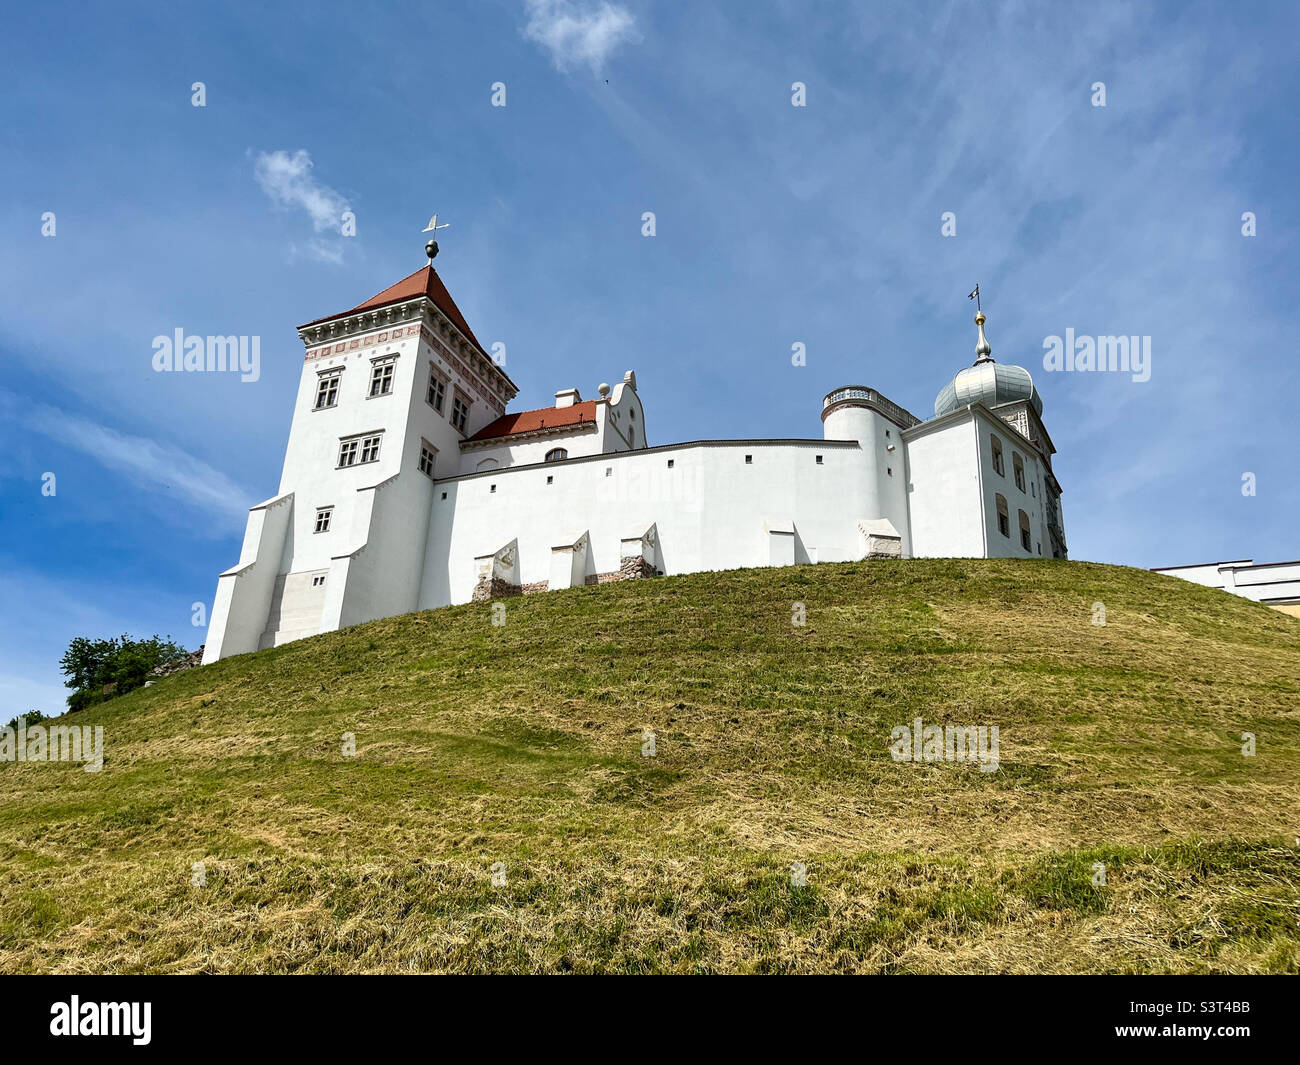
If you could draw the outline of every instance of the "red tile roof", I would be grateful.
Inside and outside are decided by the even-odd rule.
[[[421,295],[429,297],[481,353],[486,354],[439,276],[432,266],[427,265],[350,310],[338,314],[334,314],[306,323],[301,328],[364,311],[371,310],[415,298]]]
[[[578,402],[565,408],[551,407],[502,415],[468,439],[475,441],[567,427],[596,421],[597,400]]]

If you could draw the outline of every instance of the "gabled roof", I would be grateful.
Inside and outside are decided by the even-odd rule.
[[[480,352],[487,355],[437,273],[431,264],[420,269],[350,310],[316,319],[298,328],[304,328],[327,321],[413,299],[423,295],[430,299]]]
[[[588,400],[563,408],[550,407],[502,415],[469,438],[470,442],[596,423],[597,400]]]

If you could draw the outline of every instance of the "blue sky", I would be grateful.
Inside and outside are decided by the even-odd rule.
[[[820,436],[819,398],[839,384],[866,383],[925,418],[945,381],[975,357],[970,288],[980,282],[995,359],[1029,367],[1045,400],[1072,557],[1145,566],[1245,557],[1298,558],[1296,367],[1300,144],[1300,18],[1294,4],[1078,5],[1012,3],[676,4],[638,0],[335,5],[312,4],[27,5],[4,16],[9,57],[0,70],[0,440],[0,720],[32,707],[56,713],[65,695],[56,663],[71,636],[158,632],[197,647],[190,605],[211,602],[218,572],[236,562],[247,507],[275,493],[303,351],[294,326],[356,304],[423,264],[423,226],[434,210],[447,222],[437,267],[482,342],[504,343],[521,410],[636,369],[652,443],[727,436]],[[260,380],[153,372],[152,339],[175,331],[261,336]],[[1043,372],[1043,340],[1066,332],[1151,336],[1152,378]],[[337,233],[340,211],[355,213],[356,236]],[[806,84],[806,107],[791,106],[793,82]],[[641,236],[643,212],[656,213],[656,236]],[[807,366],[791,366],[793,343],[806,344]],[[494,82],[506,84],[506,107],[491,106]],[[941,235],[943,212],[956,214],[956,236]],[[1092,106],[1094,82],[1105,83],[1106,107]],[[1256,496],[1241,494],[1244,472],[1256,474]],[[206,107],[190,103],[196,81],[206,85]],[[1245,211],[1256,215],[1256,236],[1241,234]]]

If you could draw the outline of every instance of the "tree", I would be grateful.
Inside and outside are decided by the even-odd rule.
[[[169,638],[164,639],[156,635],[149,638],[134,639],[125,634],[117,638],[93,640],[83,637],[73,638],[60,662],[61,670],[66,678],[65,685],[74,690],[67,700],[69,710],[75,711],[103,700],[141,687],[157,667],[185,656],[188,652]]]

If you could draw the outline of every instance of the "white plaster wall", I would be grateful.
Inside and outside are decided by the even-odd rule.
[[[657,524],[661,568],[670,574],[771,564],[766,526],[771,519],[791,519],[795,529],[795,562],[861,559],[865,549],[856,522],[881,514],[866,512],[870,467],[856,443],[813,441],[790,442],[734,441],[635,451],[467,476],[435,483],[420,608],[469,601],[475,582],[474,560],[517,538],[521,584],[548,581],[552,547],[589,531],[588,573],[615,572],[620,566],[620,541]]]
[[[1256,565],[1247,560],[1225,563],[1210,563],[1192,566],[1160,569],[1159,573],[1237,594],[1255,601],[1300,599],[1300,562],[1277,563]]]
[[[1000,486],[996,489],[1007,498],[1012,535],[1017,551],[1007,557],[1050,557],[1050,545],[1046,525],[1046,514],[1043,498],[1043,465],[1036,450],[993,425],[988,431],[997,432],[1003,442],[1006,477],[1005,484],[992,472],[991,443],[989,447],[989,460],[988,471]],[[1030,523],[1031,549],[1027,552],[1020,548],[1018,511],[1025,511]],[[1022,491],[1016,484],[1014,473],[1014,459],[1017,454],[1023,460],[1025,475],[1025,487]],[[996,527],[996,513],[994,510],[990,533],[1000,537]],[[1037,549],[1044,544],[1048,545],[1042,553]]]
[[[257,650],[261,634],[265,627],[279,570],[277,564],[283,553],[294,510],[294,496],[290,493],[271,499],[251,510],[238,564],[219,577],[204,650],[204,664],[233,655]]]
[[[417,365],[414,353],[419,340],[413,337],[396,345],[369,349],[304,363],[281,480],[281,491],[293,491],[296,503],[292,529],[281,564],[281,573],[328,568],[332,557],[357,548],[352,531],[358,518],[358,489],[379,483],[397,473],[403,466],[404,437]],[[340,438],[369,431],[384,431],[378,462],[337,469]],[[373,355],[398,353],[392,393],[381,397],[367,399]],[[344,367],[337,406],[313,411],[319,369]],[[316,508],[333,505],[334,510],[329,533],[315,534]]]
[[[337,626],[344,626],[417,610],[433,484],[429,478],[412,469],[360,494],[360,510],[365,516],[365,525],[354,533],[361,544],[340,569],[339,578],[345,585],[338,609]]]
[[[934,428],[926,423],[907,431],[906,438],[909,499],[909,519],[913,556],[918,557],[983,557],[987,549],[981,470],[974,416],[968,413]]]
[[[846,405],[834,411],[823,420],[824,437],[829,440],[855,440],[861,445],[866,465],[862,503],[865,518],[888,518],[901,535],[901,547],[904,558],[913,555],[908,517],[906,446],[902,436],[903,430],[879,412],[869,408]]]
[[[639,396],[625,375],[625,379],[614,386],[607,402],[598,406],[598,415],[601,431],[601,450],[606,453],[648,447],[648,439],[644,416],[644,410]]]
[[[594,422],[584,428],[506,443],[491,447],[476,447],[462,451],[459,469],[439,476],[476,473],[479,462],[490,457],[498,461],[498,469],[544,462],[546,453],[557,447],[568,449],[570,459],[602,453],[602,445],[597,426]]]
[[[1010,428],[1000,419],[975,411],[973,424],[978,436],[978,448],[987,557],[1030,557],[1034,552],[1024,550],[1019,539],[1017,504],[1020,495],[1015,485],[1012,458],[1012,439]],[[1001,494],[1007,501],[1009,522],[1008,535],[1004,536],[998,528],[996,494]],[[994,468],[992,439],[995,435],[1001,441],[1003,456],[1003,473],[999,474]]]

